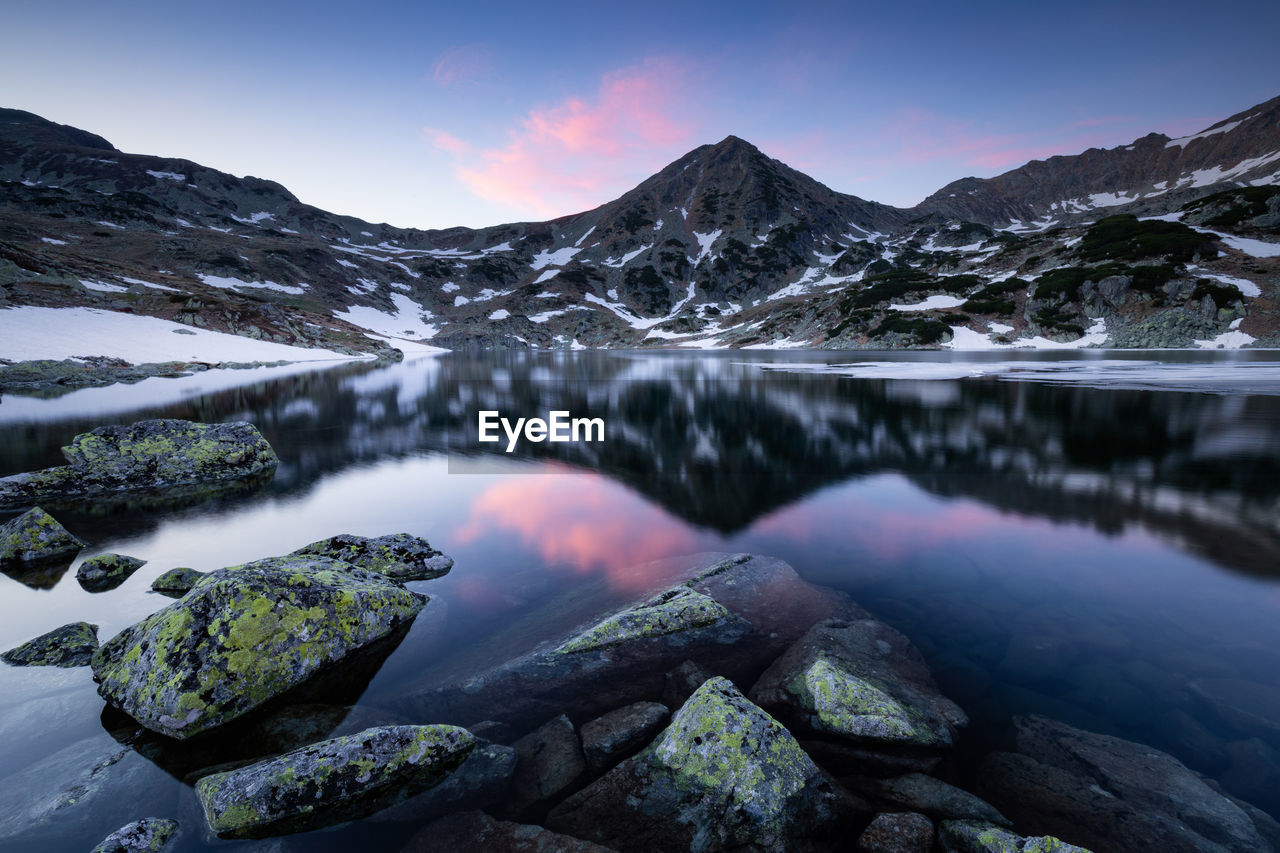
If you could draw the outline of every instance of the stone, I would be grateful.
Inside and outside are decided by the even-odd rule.
[[[519,756],[508,814],[517,816],[532,815],[576,789],[586,776],[587,767],[577,732],[567,716],[561,715],[515,741],[512,745]]]
[[[127,825],[113,832],[94,848],[92,853],[159,853],[169,845],[179,826],[178,822],[172,819],[144,818]]]
[[[0,564],[29,563],[40,561],[52,561],[61,557],[73,555],[86,545],[70,533],[49,514],[37,506],[0,526]]]
[[[102,697],[152,731],[181,740],[226,724],[296,686],[355,651],[402,628],[414,619],[428,599],[386,578],[324,557],[271,558],[213,572],[181,599],[118,634],[101,647],[93,658],[94,677]]]
[[[931,774],[942,761],[942,754],[935,750],[906,747],[859,747],[848,744],[806,738],[799,741],[802,747],[821,767],[836,776],[869,776],[892,777],[910,773]]]
[[[194,787],[211,830],[222,838],[260,838],[310,830],[363,817],[385,807],[396,804],[439,783],[464,760],[477,743],[472,735],[459,727],[434,725],[379,727],[315,744],[262,762],[200,779]]]
[[[644,602],[612,616],[565,642],[555,650],[554,654],[567,654],[600,650],[635,640],[682,634],[697,629],[710,627],[740,629],[724,606],[710,597],[683,586],[679,586],[663,592]]]
[[[176,598],[186,594],[193,586],[206,576],[204,573],[188,567],[179,567],[167,571],[156,578],[151,585],[151,590],[164,595]]]
[[[147,561],[136,558],[112,553],[105,553],[85,560],[78,569],[76,576],[82,588],[90,592],[104,592],[117,588]]]
[[[952,746],[958,728],[968,723],[962,710],[938,691],[923,659],[905,636],[875,619],[847,621],[833,619],[817,624],[764,672],[748,694],[758,705],[777,715],[793,729],[862,746],[880,745],[936,749]]]
[[[946,853],[1091,853],[1085,848],[1066,843],[1053,836],[1023,837],[994,825],[971,821],[946,821],[939,828],[939,839]]]
[[[1242,853],[1269,849],[1246,813],[1171,756],[1152,747],[1075,728],[1042,716],[1015,717],[1017,753],[992,753],[982,761],[977,774],[981,794],[1019,827],[1049,833],[1094,849],[1160,850],[1172,853],[1203,851]]]
[[[828,842],[848,830],[849,804],[780,724],[746,698],[725,678],[717,677],[705,682],[673,717],[669,726],[642,753],[625,761],[551,811],[545,823],[549,829],[610,846],[620,851],[766,849],[806,850],[816,842]]]
[[[251,423],[204,424],[164,418],[123,425],[104,426],[75,437],[70,445],[61,449],[69,465],[0,478],[0,508],[20,506],[48,499],[80,499],[139,489],[160,489],[178,486],[202,486],[223,481],[245,479],[272,472],[279,462],[273,450]]]
[[[582,750],[588,766],[593,773],[600,773],[647,744],[665,725],[671,713],[666,705],[653,702],[639,702],[610,712],[586,723],[581,728]]]
[[[423,823],[460,811],[498,807],[510,802],[512,789],[519,758],[515,748],[479,741],[463,762],[440,783],[398,804],[378,812],[369,819],[377,823]]]
[[[15,666],[42,666],[73,667],[88,666],[94,653],[99,646],[97,636],[98,626],[83,622],[76,622],[61,627],[33,639],[0,655],[1,660]]]
[[[896,778],[883,780],[865,780],[861,785],[845,781],[861,793],[890,803],[897,807],[923,813],[937,820],[974,820],[1009,828],[1013,824],[993,806],[975,795],[933,777],[918,773],[911,773]]]
[[[450,815],[434,822],[413,837],[400,853],[436,853],[443,850],[462,851],[483,850],[487,853],[614,853],[612,849],[590,842],[553,832],[540,826],[497,820],[480,811],[470,811]]]
[[[695,661],[687,660],[665,674],[661,702],[669,708],[677,708],[683,705],[699,687],[714,675]]]
[[[860,853],[930,853],[934,848],[935,829],[931,820],[922,814],[908,813],[885,813],[877,815],[858,839],[856,850]]]
[[[1280,688],[1244,679],[1206,678],[1190,682],[1187,687],[1202,703],[1224,722],[1246,735],[1258,737],[1280,746]]]
[[[294,555],[315,555],[328,557],[349,563],[365,570],[401,581],[414,581],[438,578],[448,573],[453,565],[453,559],[430,546],[426,540],[406,533],[400,533],[371,538],[343,534],[315,542],[294,551]]]

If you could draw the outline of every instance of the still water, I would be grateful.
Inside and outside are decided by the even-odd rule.
[[[281,457],[274,480],[254,492],[229,492],[170,506],[124,502],[61,509],[54,514],[90,546],[62,573],[0,577],[0,649],[78,619],[98,624],[102,640],[170,602],[148,591],[153,578],[176,565],[208,570],[287,552],[329,535],[413,532],[456,559],[445,578],[411,585],[433,599],[408,636],[377,666],[324,699],[332,704],[391,709],[398,696],[522,653],[508,628],[520,623],[520,643],[553,638],[556,600],[585,592],[605,611],[649,591],[649,580],[627,569],[659,558],[704,551],[755,552],[783,557],[808,581],[839,588],[911,638],[930,662],[940,686],[972,717],[961,760],[999,744],[1012,715],[1031,712],[1156,746],[1280,818],[1280,744],[1231,727],[1202,696],[1204,684],[1221,685],[1280,727],[1280,358],[1275,353],[1052,355],[857,354],[876,365],[848,368],[850,353],[704,354],[613,353],[449,355],[384,366],[349,364],[217,388],[204,381],[154,379],[130,388],[92,389],[49,400],[7,397],[0,404],[0,476],[62,463],[58,447],[95,426],[159,417],[255,422]],[[120,720],[104,712],[87,670],[0,667],[0,802],[15,800],[37,766],[46,778],[131,743]],[[175,816],[185,825],[178,850],[250,848],[204,836],[190,773],[212,761],[138,747],[118,762],[120,791],[95,799],[51,838],[19,845],[34,850],[87,849],[113,829],[142,816]],[[602,444],[477,445],[473,435],[477,407],[528,418],[559,408],[607,422]],[[360,843],[394,851],[413,827],[362,826],[295,837],[279,850],[329,850]],[[116,590],[90,595],[73,577],[79,561],[107,550],[143,558],[148,564]]]

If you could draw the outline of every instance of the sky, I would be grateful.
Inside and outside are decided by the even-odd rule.
[[[910,207],[954,179],[994,176],[1032,159],[1124,144],[1149,132],[1186,135],[1280,94],[1280,65],[1274,58],[1280,3],[1246,0],[1050,4],[1029,2],[639,2],[322,2],[121,3],[6,0],[4,48],[0,53],[0,103],[101,134],[123,151],[181,157],[237,174],[280,181],[306,203],[372,221],[422,228],[471,227],[565,216],[607,203],[696,146],[736,135],[840,192]]]

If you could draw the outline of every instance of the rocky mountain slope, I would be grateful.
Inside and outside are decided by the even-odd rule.
[[[1033,162],[993,179],[955,181],[913,209],[898,209],[835,192],[735,137],[695,149],[612,203],[548,222],[424,231],[375,225],[306,206],[279,184],[256,178],[239,178],[183,160],[126,154],[95,135],[15,110],[0,110],[0,306],[95,307],[282,343],[349,352],[413,349],[413,343],[450,348],[763,347],[1233,346],[1280,343],[1280,97],[1177,141],[1155,134],[1119,148]]]

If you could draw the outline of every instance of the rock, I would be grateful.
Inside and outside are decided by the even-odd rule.
[[[993,825],[972,821],[946,821],[939,828],[939,839],[946,853],[1091,853],[1087,849],[1066,843],[1053,836],[1023,837]]]
[[[923,813],[937,820],[974,820],[1010,828],[1012,823],[994,807],[975,795],[935,778],[917,772],[896,778],[884,780],[864,780],[859,784],[842,780],[861,793],[909,810]]]
[[[83,542],[71,534],[49,514],[37,506],[0,526],[0,564],[27,563],[56,560],[61,557],[73,555],[85,546]]]
[[[167,596],[176,598],[186,594],[193,586],[206,576],[205,573],[186,567],[179,567],[167,571],[155,579],[151,585],[151,590]]]
[[[313,543],[295,551],[294,555],[314,555],[328,557],[349,563],[365,570],[401,581],[411,581],[433,579],[447,574],[453,565],[453,559],[432,548],[426,540],[406,533],[400,533],[373,538],[369,538],[343,534]]]
[[[369,819],[375,823],[398,822],[423,823],[455,812],[494,807],[510,802],[512,785],[519,759],[515,748],[491,743],[479,742],[463,762],[440,783],[404,802],[379,812]]]
[[[279,462],[274,452],[252,423],[203,424],[179,420],[149,420],[126,426],[105,426],[75,437],[72,444],[62,449],[70,465],[0,479],[0,508],[18,506],[48,499],[86,498],[122,491],[206,484],[252,477],[273,471]]]
[[[362,817],[400,802],[437,784],[466,757],[476,744],[474,736],[457,726],[386,726],[326,741],[242,768],[205,777],[194,786],[210,828],[222,838],[259,838],[310,830]]]
[[[639,702],[611,712],[584,724],[581,728],[582,750],[588,766],[593,773],[600,773],[648,743],[666,723],[670,715],[670,709],[663,704],[651,702]]]
[[[519,756],[508,814],[516,816],[533,815],[574,790],[585,779],[587,767],[577,733],[567,716],[561,715],[511,744]]]
[[[930,853],[934,848],[935,827],[925,815],[909,813],[888,813],[877,815],[859,838],[856,849],[861,853]]]
[[[932,749],[949,747],[954,743],[957,728],[967,724],[967,719],[959,707],[938,692],[925,662],[907,638],[889,626],[871,619],[851,621],[829,620],[816,625],[763,673],[749,694],[762,708],[777,715],[795,731],[804,731],[865,747],[882,745]]]
[[[0,655],[0,659],[14,666],[43,666],[76,667],[89,665],[98,645],[97,632],[98,626],[83,622],[76,622],[61,627],[33,639]]]
[[[1207,678],[1190,682],[1188,687],[1198,699],[1224,722],[1246,735],[1258,737],[1280,746],[1280,688],[1242,679]]]
[[[1234,742],[1227,745],[1226,750],[1229,760],[1229,765],[1219,778],[1222,784],[1231,792],[1265,809],[1280,812],[1280,752],[1260,739],[1252,738],[1247,740]]]
[[[865,748],[823,740],[801,739],[800,744],[815,762],[837,777],[850,775],[894,777],[910,773],[930,774],[941,764],[942,756],[938,751],[909,748],[891,748],[881,747]]]
[[[722,636],[729,636],[729,632],[743,633],[747,626],[743,620],[734,618],[724,606],[708,596],[684,586],[680,586],[663,592],[647,601],[609,617],[559,646],[553,654],[568,654],[601,650],[632,641],[678,634],[682,639],[696,629],[713,628]]]
[[[428,599],[386,578],[322,557],[281,557],[215,571],[195,586],[186,596],[117,635],[102,646],[93,658],[94,677],[103,698],[151,730],[181,740],[223,725],[303,682],[325,667],[404,626],[416,616]]]
[[[1097,850],[1158,850],[1174,853],[1205,851],[1240,853],[1269,850],[1249,817],[1229,799],[1213,789],[1173,757],[1148,746],[1085,731],[1042,717],[1015,717],[1017,753],[995,753],[984,759],[977,774],[983,795],[1021,828],[1050,833]]]
[[[178,822],[170,819],[145,818],[129,824],[112,833],[93,849],[92,853],[159,853],[167,847],[179,827]]]
[[[497,820],[478,810],[450,815],[434,822],[413,837],[401,853],[436,853],[443,850],[462,851],[483,850],[487,853],[616,853],[610,848],[554,832],[539,826]]]
[[[132,557],[111,553],[104,553],[91,558],[83,562],[77,571],[76,577],[82,588],[90,592],[103,592],[117,588],[147,561]]]
[[[697,663],[688,659],[674,669],[665,674],[662,696],[662,703],[669,708],[677,708],[683,705],[694,692],[714,675]]]
[[[676,850],[712,851],[743,848],[804,850],[817,840],[828,840],[847,830],[847,803],[783,727],[739,692],[727,679],[716,677],[704,683],[674,716],[669,726],[652,744],[552,810],[545,824],[551,829],[627,851]]]

